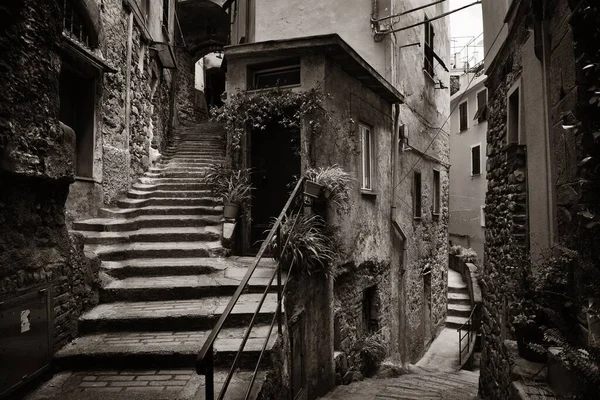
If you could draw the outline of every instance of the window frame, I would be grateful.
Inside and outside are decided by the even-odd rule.
[[[414,170],[413,175],[413,182],[412,186],[413,190],[413,218],[417,220],[421,219],[423,214],[422,211],[422,176],[421,171]],[[418,191],[417,188],[417,176],[418,178]]]
[[[484,228],[486,227],[485,222],[485,205],[481,205],[480,208],[480,225],[483,229]]]
[[[463,102],[459,103],[459,133],[466,132],[469,128],[469,116],[468,103],[468,99],[465,99]],[[465,126],[463,130],[462,121],[462,112],[463,106],[464,104],[465,116]]]
[[[373,168],[374,142],[374,138],[373,127],[363,122],[358,122],[361,144],[361,191],[365,192],[374,192],[373,177]],[[369,160],[365,160],[365,133],[368,133],[368,138],[369,150],[368,159]],[[368,185],[365,185],[366,178],[365,173],[366,161],[370,164],[368,166],[369,168]]]
[[[302,83],[302,70],[300,58],[287,58],[285,59],[257,64],[247,65],[247,90],[251,91],[256,90],[267,90],[275,87],[280,88],[287,88],[300,87]],[[256,77],[262,74],[272,74],[281,73],[297,70],[299,79],[297,83],[281,85],[258,87]]]
[[[435,75],[434,61],[435,59],[435,49],[434,51],[435,44],[434,40],[435,36],[435,30],[431,21],[426,14],[424,17],[424,27],[423,66],[423,70],[433,79]]]
[[[170,26],[169,22],[170,10],[170,0],[163,0],[163,4],[162,15],[163,16],[162,25],[167,35],[169,34],[169,30]]]
[[[510,88],[506,95],[506,145],[517,144],[517,145],[522,144],[522,126],[523,104],[522,98],[523,94],[521,86],[521,79],[519,78]],[[517,91],[517,102],[518,100],[517,109],[516,134],[516,139],[513,131],[512,133],[512,113],[511,100],[515,94]]]
[[[480,91],[478,91],[476,95],[477,105],[477,111],[474,116],[473,120],[477,120],[477,123],[482,123],[482,122],[487,120],[488,104],[488,93],[487,88],[485,88]],[[485,104],[481,105],[480,103],[480,99],[479,95],[483,93],[485,93]]]
[[[470,172],[470,176],[473,177],[481,176],[482,172],[482,147],[481,143],[477,143],[470,146],[470,168],[471,166]],[[476,174],[474,174],[473,167],[474,166],[473,159],[473,149],[477,148],[478,147],[479,149],[479,172]]]
[[[433,216],[439,216],[441,213],[441,171],[435,168],[431,171],[433,171],[432,185],[433,187],[432,194],[433,192],[432,201],[432,212]],[[437,176],[437,181],[436,179]]]

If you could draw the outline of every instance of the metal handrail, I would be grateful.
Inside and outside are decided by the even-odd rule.
[[[229,316],[259,264],[265,252],[277,233],[277,239],[281,242],[281,225],[293,202],[300,192],[305,180],[303,175],[297,183],[286,203],[261,246],[253,264],[247,271],[235,292],[203,345],[196,362],[196,373],[205,375],[205,400],[214,400],[214,344],[226,320]],[[276,320],[278,324],[278,333],[282,334],[281,307],[283,292],[287,286],[287,279],[283,291],[281,286],[282,280],[281,271],[283,266],[279,262],[265,289],[255,312],[252,317],[241,344],[235,358],[217,399],[222,400],[253,327],[257,316],[260,311],[275,278],[277,276],[277,304],[276,311],[254,372],[245,397],[247,399],[251,392],[259,366],[269,341]],[[282,254],[289,241],[289,237],[283,248],[279,242],[277,248],[278,253]],[[295,226],[299,216],[300,210],[293,221]]]
[[[464,350],[462,343],[465,338],[467,339],[466,346],[467,354],[473,340],[471,338],[474,333],[475,333],[472,329],[472,322],[474,313],[477,307],[477,303],[473,308],[467,320],[457,330],[459,338],[459,364],[463,365],[462,364],[462,355]],[[465,332],[464,334],[462,333],[463,329]]]

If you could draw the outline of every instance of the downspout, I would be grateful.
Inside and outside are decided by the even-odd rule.
[[[397,286],[392,285],[392,292],[397,292],[398,304],[398,328],[397,347],[399,351],[401,364],[404,365],[405,358],[407,354],[406,347],[406,321],[405,323],[406,308],[404,298],[406,292],[404,288],[404,274],[406,263],[407,237],[396,220],[396,195],[399,143],[398,136],[400,125],[400,103],[393,104],[394,119],[393,130],[391,134],[392,175],[391,184],[390,217],[390,222],[394,230],[400,237],[402,241],[401,258],[399,261],[400,265]]]

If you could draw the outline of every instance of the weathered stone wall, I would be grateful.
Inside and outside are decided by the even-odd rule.
[[[515,200],[522,198],[526,189],[525,182],[515,182],[513,163],[509,165],[506,148],[506,98],[508,91],[519,78],[522,71],[521,49],[530,36],[525,26],[524,16],[521,15],[509,37],[509,42],[498,55],[497,62],[489,66],[487,72],[488,101],[489,113],[487,140],[487,169],[488,190],[486,196],[486,242],[483,274],[485,278],[483,285],[482,336],[482,363],[480,385],[480,392],[485,398],[496,399],[509,399],[510,371],[507,355],[503,351],[503,305],[504,301],[503,280],[523,257],[524,248],[520,247],[517,239],[513,233],[513,212],[516,206]]]
[[[21,295],[44,288],[49,290],[52,311],[49,317],[53,325],[53,341],[55,350],[76,334],[78,317],[82,311],[97,301],[97,284],[94,273],[98,265],[84,256],[80,238],[70,238],[66,226],[64,205],[74,173],[75,137],[59,128],[58,115],[58,83],[60,60],[57,51],[62,26],[57,3],[37,0],[3,2],[1,6],[0,49],[4,59],[0,68],[0,88],[3,94],[0,101],[0,301],[9,300]]]
[[[121,0],[103,1],[101,17],[106,39],[103,48],[103,52],[108,63],[117,69],[117,73],[105,74],[103,88],[102,105],[99,111],[102,117],[101,129],[103,142],[102,181],[104,192],[104,203],[109,204],[129,188],[135,179],[150,166],[150,148],[152,144],[158,149],[165,149],[171,120],[170,111],[172,74],[162,68],[154,50],[150,49],[139,25],[134,19],[131,40],[131,64],[127,66],[128,30],[129,12]],[[130,112],[127,117],[127,82],[126,78],[128,69],[130,74],[129,99]],[[127,170],[122,165],[131,165]]]
[[[511,379],[509,357],[502,342],[507,338],[507,315],[504,309],[505,283],[516,270],[529,262],[530,250],[533,258],[536,237],[530,232],[530,214],[537,205],[531,200],[532,189],[545,184],[533,170],[539,167],[526,151],[529,147],[549,145],[552,181],[549,190],[556,192],[554,215],[552,223],[544,222],[556,228],[551,246],[561,245],[565,248],[595,252],[598,246],[590,237],[586,238],[576,215],[585,202],[579,173],[578,162],[586,156],[581,147],[582,137],[575,132],[564,129],[563,125],[568,124],[581,103],[582,90],[576,83],[575,59],[573,33],[569,23],[571,12],[567,1],[553,1],[546,4],[546,13],[548,17],[549,61],[546,65],[548,80],[547,98],[524,103],[521,108],[525,121],[521,124],[526,142],[519,145],[506,146],[506,97],[510,87],[521,79],[532,79],[521,86],[542,84],[542,77],[524,73],[531,66],[534,40],[527,26],[527,11],[522,7],[510,18],[508,37],[493,63],[487,68],[490,115],[488,134],[488,163],[487,167],[488,189],[486,200],[486,252],[484,266],[482,329],[483,334],[480,388],[480,394],[488,399],[508,399]],[[549,140],[542,132],[527,131],[532,127],[545,125],[544,120],[535,120],[533,116],[543,116],[544,101],[549,105]]]
[[[175,79],[175,123],[184,125],[198,121],[201,116],[201,112],[200,108],[196,106],[196,102],[195,75],[195,59],[184,49],[177,48],[176,51],[178,63],[178,68]]]

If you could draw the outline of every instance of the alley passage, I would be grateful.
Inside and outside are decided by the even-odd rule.
[[[339,386],[323,400],[332,400],[337,399],[342,400],[383,400],[387,399],[402,400],[426,400],[431,399],[454,400],[468,400],[477,399],[479,372],[461,370],[457,372],[445,373],[430,373],[422,372],[404,375],[397,378],[383,379],[379,380],[371,379],[353,383],[347,386]]]

